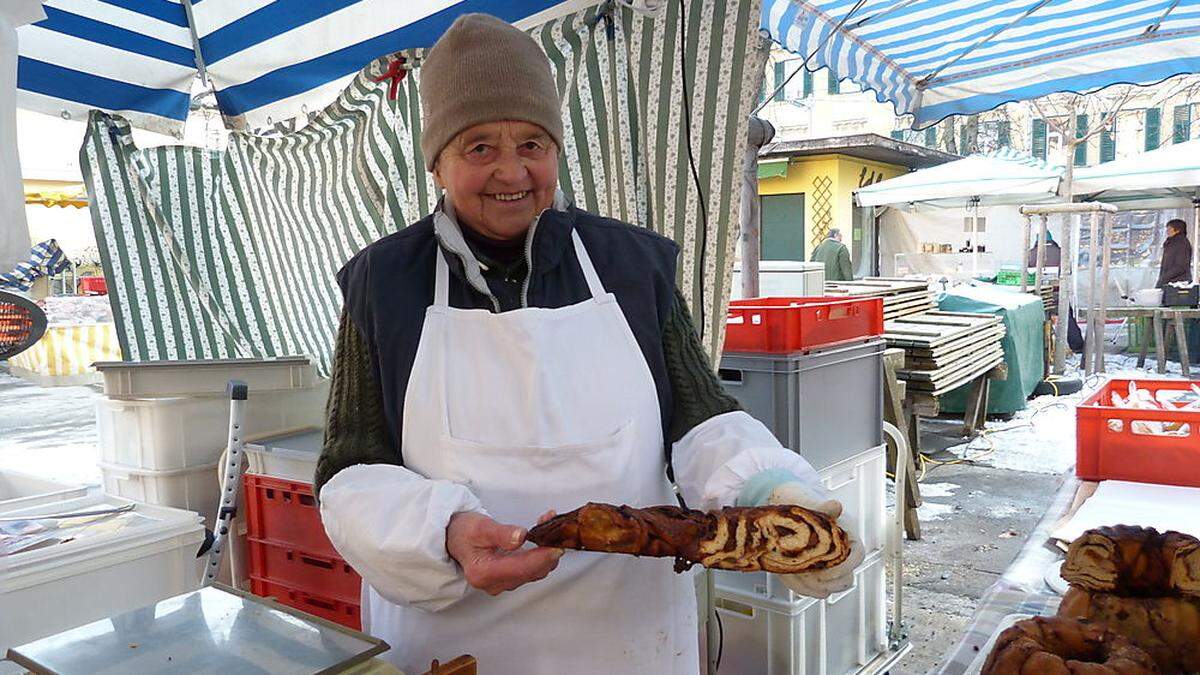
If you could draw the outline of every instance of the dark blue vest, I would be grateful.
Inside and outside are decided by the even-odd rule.
[[[571,231],[576,228],[607,291],[614,294],[648,364],[657,388],[665,435],[670,423],[671,395],[662,344],[662,331],[674,301],[675,272],[678,247],[674,242],[647,229],[596,216],[572,207],[565,211],[545,211],[534,230],[528,297],[530,307],[559,308],[586,300],[588,289],[571,242]],[[352,320],[370,347],[376,377],[380,383],[392,447],[400,454],[402,413],[409,377],[421,335],[426,309],[432,304],[435,254],[439,248],[431,215],[364,248],[341,269],[337,276]],[[490,299],[470,287],[463,276],[463,264],[456,254],[449,254],[450,277],[449,298],[452,308],[492,309]],[[459,359],[487,359],[488,354],[460,354]]]

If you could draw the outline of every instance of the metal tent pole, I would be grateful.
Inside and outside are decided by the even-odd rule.
[[[1024,214],[1023,239],[1020,264],[1020,284],[1021,292],[1024,293],[1028,291],[1027,276],[1028,266],[1027,262],[1028,253],[1030,246],[1030,229],[1032,226],[1032,214]]]
[[[1036,257],[1035,286],[1036,292],[1040,295],[1044,280],[1045,259],[1048,229],[1048,216],[1041,213],[1040,218]]]
[[[759,265],[761,253],[761,215],[759,205],[757,168],[759,151],[774,137],[775,129],[768,121],[752,116],[748,120],[748,141],[744,157],[741,206],[739,211],[740,227],[739,239],[741,258],[741,289],[743,298],[759,297]]]

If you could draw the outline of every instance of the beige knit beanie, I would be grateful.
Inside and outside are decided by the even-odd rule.
[[[420,93],[422,108],[421,146],[427,169],[431,171],[440,152],[459,133],[477,124],[506,120],[524,121],[542,126],[561,149],[563,131],[557,87],[546,55],[531,37],[510,24],[490,15],[474,13],[460,16],[429,51],[420,69]]]

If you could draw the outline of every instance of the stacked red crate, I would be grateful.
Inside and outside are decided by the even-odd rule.
[[[272,597],[284,604],[355,629],[360,629],[360,598],[361,578],[336,552],[324,531],[311,484],[250,473],[244,475],[244,484],[252,593]]]

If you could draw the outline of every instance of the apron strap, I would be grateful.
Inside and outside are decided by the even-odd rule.
[[[607,294],[577,231],[578,230],[572,229],[572,238],[577,258],[580,265],[593,298],[597,299],[601,298]]]
[[[433,305],[439,307],[448,307],[448,275],[449,277],[448,265],[445,259],[445,252],[437,245],[435,256],[435,284]]]

